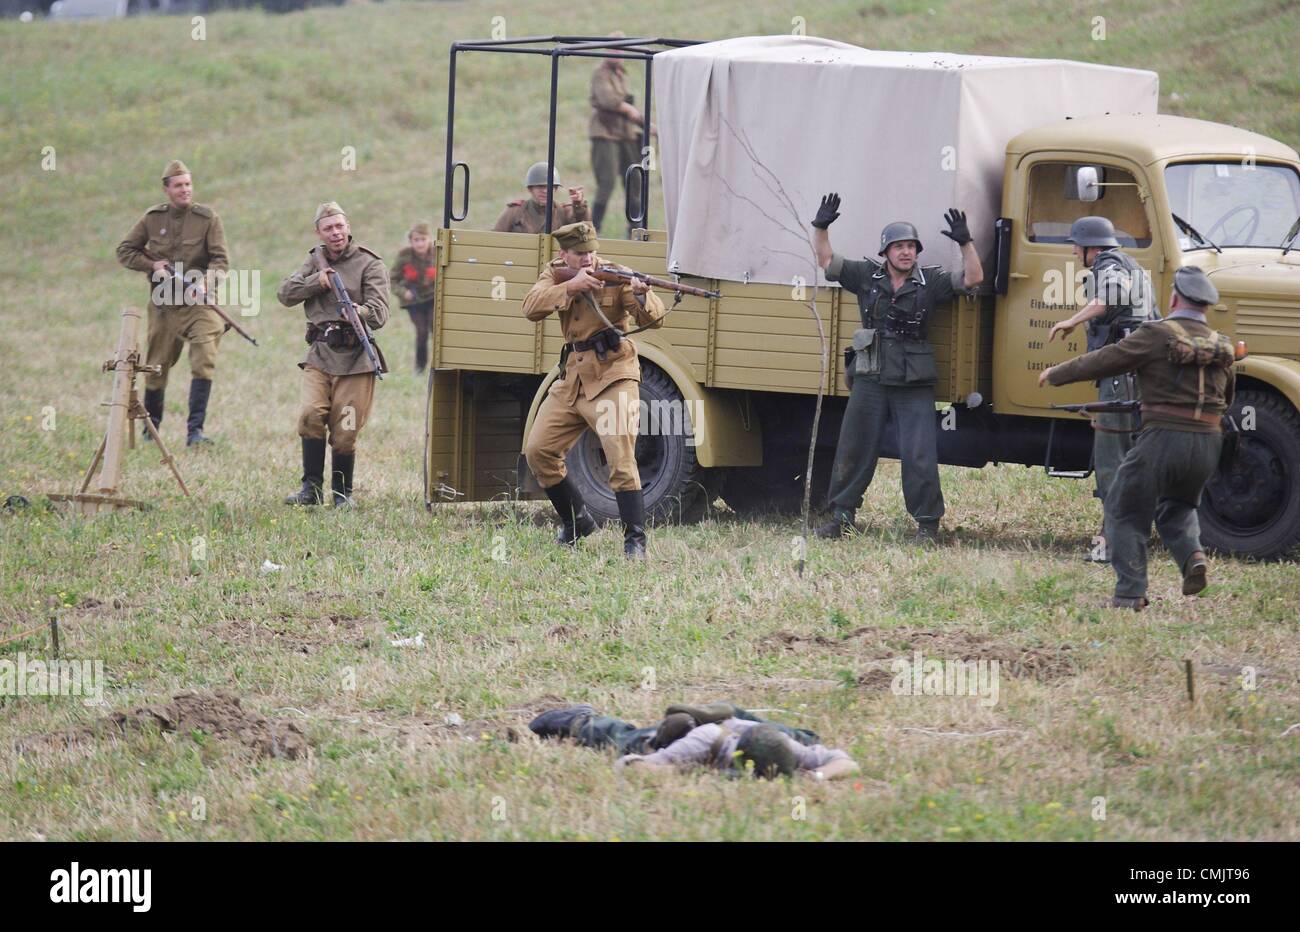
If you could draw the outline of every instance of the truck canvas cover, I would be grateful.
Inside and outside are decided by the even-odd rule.
[[[777,36],[725,40],[661,53],[654,60],[654,84],[659,153],[669,238],[669,269],[709,278],[784,284],[811,276],[810,225],[822,194],[834,190],[843,196],[842,215],[831,230],[834,248],[850,258],[876,255],[882,226],[898,219],[916,224],[924,246],[921,263],[942,265],[956,274],[961,266],[958,246],[942,235],[944,212],[953,205],[965,210],[986,274],[986,289],[994,267],[994,222],[1000,210],[1006,143],[1024,130],[1065,119],[1106,114],[1155,114],[1159,102],[1156,72],[1063,61],[871,50],[813,37]],[[794,205],[794,215],[777,192],[778,184]]]

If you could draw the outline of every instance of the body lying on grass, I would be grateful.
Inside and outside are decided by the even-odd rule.
[[[842,750],[823,747],[814,732],[765,721],[731,703],[720,702],[701,707],[670,705],[658,726],[640,728],[614,717],[598,715],[590,705],[578,705],[544,712],[530,723],[530,729],[541,738],[570,738],[583,747],[615,749],[620,756],[615,764],[620,769],[631,766],[648,771],[683,770],[701,766],[720,770],[750,771],[763,777],[792,776],[797,770],[812,773],[816,779],[836,779],[856,772],[859,766]]]

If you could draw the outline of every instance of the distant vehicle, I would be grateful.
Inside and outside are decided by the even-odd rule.
[[[122,18],[128,16],[158,14],[178,14],[200,11],[204,5],[200,0],[56,0],[50,7],[48,16],[52,19],[85,19]]]
[[[129,0],[57,0],[50,6],[49,19],[85,19],[122,18],[128,15]]]

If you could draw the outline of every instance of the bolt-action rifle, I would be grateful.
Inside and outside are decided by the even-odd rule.
[[[255,346],[259,345],[256,339],[233,319],[217,302],[216,297],[199,284],[195,283],[191,285],[186,285],[187,288],[192,288],[200,298],[200,303],[214,311],[222,320],[228,329],[232,329],[242,337]],[[164,267],[169,276],[176,277],[176,269],[171,263],[167,263]]]

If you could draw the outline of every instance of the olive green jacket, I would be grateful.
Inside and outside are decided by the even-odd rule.
[[[171,290],[154,288],[152,262],[167,259],[183,275],[193,272],[205,273],[210,270],[224,272],[229,270],[228,251],[221,220],[210,207],[195,203],[186,208],[177,208],[167,202],[149,208],[118,246],[116,252],[119,263],[128,269],[145,273],[150,283],[150,300],[161,306],[176,306],[184,301],[173,301]]]
[[[329,265],[337,272],[363,320],[373,331],[382,328],[388,320],[389,284],[387,270],[381,257],[350,239],[341,256],[329,260]],[[344,323],[331,289],[320,284],[317,270],[310,253],[301,267],[281,283],[277,291],[278,300],[287,308],[303,304],[307,321],[319,327],[335,322]],[[310,366],[335,377],[375,371],[362,346],[349,349],[335,349],[320,341],[311,344],[305,359],[299,365],[301,369]],[[376,351],[381,363],[381,371],[388,371],[376,341]]]
[[[618,108],[622,103],[634,101],[629,91],[627,71],[622,68],[616,69],[602,62],[593,72],[590,93],[590,101],[593,111],[589,124],[588,137],[594,139],[625,140],[640,140],[642,126],[623,115]]]

